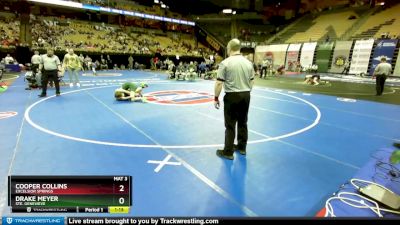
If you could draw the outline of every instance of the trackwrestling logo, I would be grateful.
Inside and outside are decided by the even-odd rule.
[[[152,92],[145,95],[146,99],[148,103],[160,104],[175,105],[194,105],[208,103],[213,101],[214,100],[213,95],[210,94],[205,92],[199,92],[183,90],[171,90],[169,91],[162,91]]]
[[[64,221],[65,221],[64,217],[4,217],[2,218],[2,222],[3,224],[16,225],[64,225]]]
[[[377,48],[388,47],[396,47],[396,43],[394,42],[380,41],[377,45],[376,49]]]

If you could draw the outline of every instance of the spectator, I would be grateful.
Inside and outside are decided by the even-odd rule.
[[[107,60],[102,57],[104,56],[101,56],[100,63],[100,68],[101,70],[108,69],[108,65]]]
[[[91,68],[92,60],[87,54],[84,60],[85,69],[84,67],[85,70],[90,70]]]
[[[133,69],[134,61],[132,55],[130,55],[130,57],[128,59],[128,69],[131,70]]]
[[[63,66],[68,72],[70,83],[71,84],[69,84],[71,88],[75,85],[74,84],[78,87],[80,87],[78,72],[81,67],[80,61],[79,57],[75,54],[73,48],[69,49],[67,54],[65,54],[63,61]]]
[[[344,66],[344,68],[341,74],[346,74],[347,75],[349,71],[350,65],[350,63],[348,59],[346,59]]]
[[[271,61],[269,59],[265,58],[264,59],[262,62],[262,66],[260,76],[260,78],[268,76],[267,75],[267,69],[268,71],[271,66]]]
[[[112,58],[111,60],[110,55],[107,55],[107,60],[108,68],[112,68]]]
[[[31,68],[33,75],[36,79],[37,83],[40,84],[41,82],[41,78],[39,74],[39,68],[41,61],[41,56],[39,55],[39,51],[34,51],[34,55],[31,58]]]
[[[82,53],[81,55],[80,53],[79,58],[80,63],[81,67],[82,71],[84,66],[84,61],[85,59]]]
[[[205,74],[207,72],[207,68],[205,63],[206,62],[202,61],[199,66],[199,72],[198,76],[201,77],[201,74]]]
[[[7,54],[6,58],[5,56],[5,63],[8,64],[13,64],[14,63],[14,59],[10,54]]]

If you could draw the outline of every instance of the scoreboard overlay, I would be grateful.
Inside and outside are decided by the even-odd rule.
[[[132,176],[8,176],[8,204],[11,208],[11,211],[17,213],[47,213],[51,212],[66,213],[128,213],[129,209],[132,204]]]

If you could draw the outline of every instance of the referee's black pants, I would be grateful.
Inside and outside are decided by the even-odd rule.
[[[376,95],[382,95],[384,88],[385,81],[387,77],[386,75],[377,75],[376,78]]]
[[[45,70],[43,71],[42,80],[42,94],[40,95],[46,95],[47,89],[47,87],[49,80],[53,80],[56,88],[56,94],[60,94],[60,89],[58,75],[58,70]]]
[[[248,91],[246,92],[238,92],[226,93],[224,97],[224,107],[225,133],[225,141],[224,154],[228,155],[232,155],[234,150],[235,130],[237,123],[238,134],[237,138],[238,142],[238,150],[246,150],[247,143],[248,137],[248,131],[247,127],[248,113],[250,101],[250,92]]]

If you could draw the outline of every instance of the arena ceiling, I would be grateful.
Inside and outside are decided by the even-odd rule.
[[[279,4],[290,1],[300,1],[298,0],[159,0],[162,1],[170,7],[172,11],[178,12],[184,15],[199,15],[206,14],[217,13],[221,12],[223,8],[233,8],[238,11],[248,11],[248,9],[240,8],[241,2],[252,2],[261,1],[263,6],[267,6]],[[154,4],[154,0],[133,0],[136,2],[143,4],[150,5]]]

